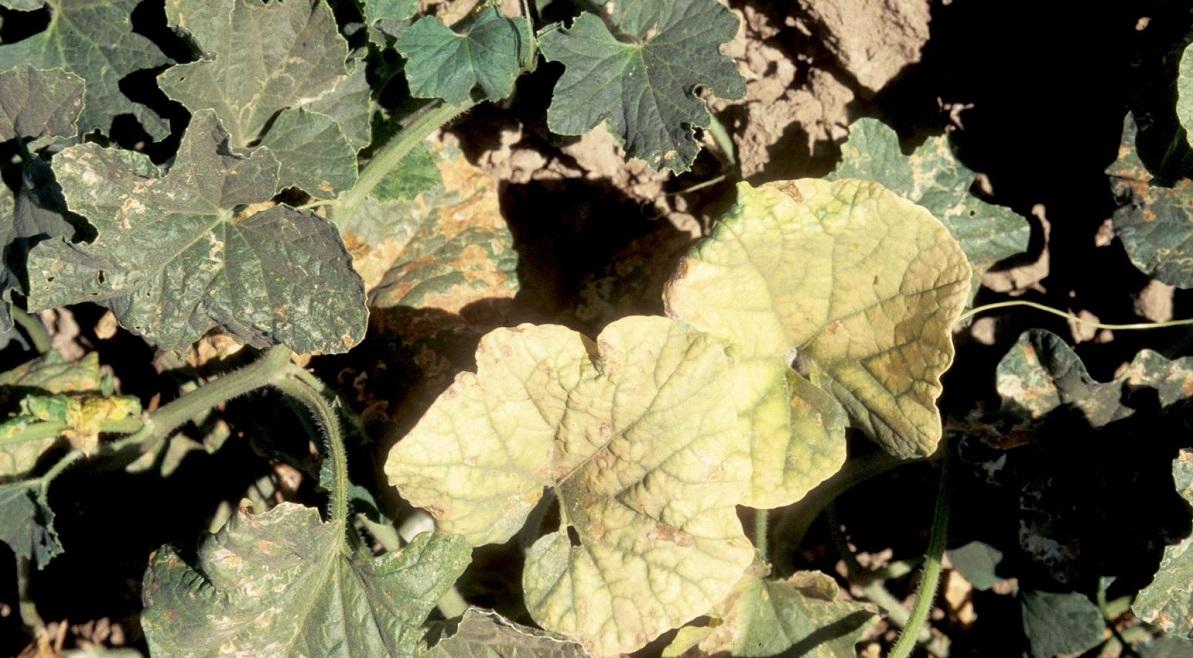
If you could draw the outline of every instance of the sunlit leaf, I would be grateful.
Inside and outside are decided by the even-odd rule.
[[[1193,640],[1193,588],[1189,587],[1193,580],[1193,534],[1174,544],[1166,547],[1159,568],[1150,584],[1138,593],[1131,608],[1143,619],[1166,632]],[[1173,463],[1173,479],[1177,491],[1188,504],[1193,513],[1193,452],[1184,451]]]
[[[490,7],[457,31],[447,27],[434,17],[424,16],[399,35],[395,45],[406,59],[405,73],[413,96],[420,98],[441,98],[452,104],[461,104],[469,100],[474,89],[479,87],[485,100],[499,100],[511,95],[517,75],[530,52],[532,40],[531,29],[526,18],[505,18],[496,8]]]

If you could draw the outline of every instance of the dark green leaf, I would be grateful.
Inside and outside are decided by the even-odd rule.
[[[84,81],[77,76],[60,69],[41,71],[26,65],[20,65],[0,72],[0,142],[16,139],[26,143],[30,152],[52,144],[60,144],[75,138],[78,131],[78,120],[83,107]]]
[[[389,200],[413,200],[420,194],[434,189],[442,183],[442,177],[436,165],[436,158],[424,145],[418,144],[402,161],[401,166],[391,171],[378,185],[374,193],[379,198]]]
[[[256,213],[239,211],[243,205],[270,199],[277,187],[278,162],[262,148],[246,157],[228,153],[225,134],[211,111],[196,112],[171,168],[164,174],[143,155],[89,144],[68,148],[55,158],[55,171],[72,209],[89,218],[99,232],[95,241],[84,245],[51,240],[38,244],[29,255],[30,304],[37,309],[84,301],[97,302],[111,308],[123,325],[165,347],[183,349],[211,329],[222,329],[243,342],[261,346],[280,342],[299,352],[343,352],[363,338],[367,318],[361,282],[334,227],[316,216],[281,205]]]
[[[352,554],[345,544],[346,527],[342,522],[323,523],[318,510],[285,502],[259,516],[242,511],[200,546],[196,563],[188,564],[170,547],[162,547],[153,558],[145,575],[143,625],[151,654],[191,658],[235,655],[264,656],[411,657],[421,655],[422,622],[470,561],[470,548],[459,538],[425,534],[399,552],[376,557],[361,553]]]
[[[63,551],[53,524],[54,515],[46,500],[47,482],[40,478],[0,484],[0,516],[4,521],[0,525],[0,538],[18,557],[34,561],[39,567],[43,566]]]
[[[127,113],[136,117],[151,137],[158,139],[164,137],[168,130],[167,122],[147,108],[130,100],[119,88],[120,81],[133,72],[169,64],[170,60],[148,39],[134,32],[130,16],[141,0],[46,0],[52,12],[50,23],[46,30],[16,43],[0,45],[0,70],[22,64],[44,69],[60,68],[75,74],[86,81],[86,99],[78,124],[84,133],[94,130],[108,131],[114,117]]]
[[[1176,544],[1166,547],[1160,566],[1152,582],[1139,593],[1132,606],[1137,615],[1167,632],[1193,639],[1193,534]],[[1177,491],[1193,510],[1193,452],[1183,452],[1173,463],[1173,479]]]
[[[428,654],[428,658],[583,658],[587,656],[580,645],[541,630],[518,625],[493,612],[470,608],[465,614],[454,634],[435,645]]]
[[[285,109],[277,116],[261,142],[277,159],[280,165],[279,179],[283,184],[297,186],[315,197],[328,198],[335,196],[336,191],[350,188],[357,181],[356,151],[346,140],[338,125],[331,117],[301,109]]]
[[[396,47],[407,60],[405,71],[412,96],[423,98],[441,98],[452,104],[462,104],[470,99],[473,89],[479,86],[485,99],[500,100],[512,94],[515,79],[530,53],[532,38],[528,22],[523,18],[505,18],[494,8],[489,8],[457,33],[433,17],[423,17],[401,33],[396,42]]]
[[[1079,593],[1057,593],[1034,591],[1025,591],[1022,596],[1022,613],[1024,630],[1030,644],[1033,658],[1053,658],[1059,654],[1080,653],[1101,644],[1105,624],[1100,611],[1087,597]]]
[[[695,93],[702,86],[720,98],[737,99],[745,95],[745,86],[733,62],[718,51],[720,46],[735,37],[739,21],[726,7],[714,0],[660,0],[649,3],[637,2],[618,9],[609,20],[621,39],[595,14],[582,13],[569,28],[546,33],[541,39],[541,49],[547,60],[562,62],[566,69],[555,88],[552,103],[548,111],[548,127],[560,135],[581,135],[604,121],[611,133],[624,145],[628,156],[641,158],[654,168],[686,172],[701,148],[694,135],[695,127],[708,128],[711,119],[705,103]]]

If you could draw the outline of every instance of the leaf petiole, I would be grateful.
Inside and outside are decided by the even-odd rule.
[[[1160,322],[1129,323],[1121,324],[1104,323],[1083,318],[1072,313],[1059,310],[1039,303],[1023,300],[1015,300],[988,304],[976,307],[962,313],[957,322],[962,323],[984,312],[999,309],[1019,306],[1032,308],[1088,326],[1100,329],[1113,330],[1148,330],[1193,325],[1193,318]]]

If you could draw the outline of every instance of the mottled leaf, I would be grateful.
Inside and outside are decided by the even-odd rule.
[[[531,53],[532,33],[526,18],[505,18],[494,7],[490,7],[456,31],[443,25],[437,18],[429,16],[422,17],[398,36],[395,46],[406,59],[405,72],[411,94],[419,98],[441,98],[452,104],[462,104],[469,100],[474,89],[479,87],[485,100],[500,100],[512,94],[515,79]]]
[[[947,556],[954,569],[958,572],[976,589],[982,591],[988,590],[1001,580],[996,574],[996,570],[1003,557],[1003,553],[989,544],[978,541],[973,541],[960,547],[948,550]]]
[[[1174,545],[1166,547],[1158,570],[1152,582],[1137,595],[1132,608],[1139,617],[1169,633],[1193,640],[1193,555],[1193,534]],[[1193,510],[1193,452],[1183,451],[1173,463],[1173,479],[1177,491]]]
[[[699,658],[707,656],[722,656],[738,658],[767,658],[775,656],[799,656],[811,658],[856,658],[855,646],[876,616],[872,607],[842,599],[836,582],[824,573],[804,571],[796,573],[785,581],[766,580],[760,574],[748,573],[738,584],[730,595],[709,613],[715,621],[703,627],[684,627],[663,654],[665,658]]]
[[[346,546],[344,522],[321,522],[319,510],[283,502],[260,516],[242,511],[200,546],[195,564],[188,564],[171,546],[158,549],[146,571],[143,589],[145,609],[141,621],[152,654],[182,657],[261,656],[413,657],[421,655],[421,624],[470,561],[469,545],[458,538],[424,533],[399,552],[375,558],[365,552],[354,553]]]
[[[959,245],[932,214],[875,183],[848,179],[832,182],[810,179],[754,186],[739,184],[737,204],[722,218],[711,236],[682,261],[664,297],[670,314],[730,343],[739,362],[760,372],[779,372],[774,363],[790,364],[809,381],[783,394],[801,397],[813,410],[825,408],[811,392],[828,391],[844,407],[852,422],[893,454],[908,457],[933,453],[942,434],[941,421],[935,402],[941,391],[940,376],[953,360],[951,328],[969,296],[971,269]],[[754,427],[753,459],[756,471],[783,465],[782,481],[789,489],[762,506],[786,504],[837,470],[844,457],[843,437],[801,417],[777,418],[778,406],[763,407],[781,381],[750,375],[757,391],[737,386],[737,401]],[[769,495],[755,484],[754,500]],[[791,373],[788,382],[802,379]]]
[[[19,415],[0,425],[0,444],[15,432],[20,432],[33,422],[46,421],[63,424],[61,435],[69,440],[73,448],[85,453],[92,453],[98,444],[98,438],[103,422],[124,420],[139,415],[141,410],[139,399],[129,396],[109,396],[94,394],[64,395],[35,395],[22,397]],[[33,463],[28,463],[26,467],[31,467]]]
[[[60,144],[74,138],[78,131],[78,120],[83,107],[84,81],[77,76],[60,69],[41,71],[26,65],[19,65],[0,72],[0,142],[19,138],[31,152],[52,144]]]
[[[464,615],[453,635],[435,645],[428,654],[428,658],[585,658],[586,655],[580,645],[546,632],[516,624],[494,613],[471,607]]]
[[[363,338],[367,316],[359,277],[352,271],[350,258],[333,226],[318,217],[281,205],[257,213],[240,207],[270,198],[276,188],[278,163],[266,150],[255,150],[250,157],[228,153],[225,134],[211,111],[196,112],[172,166],[164,173],[141,154],[87,144],[66,149],[55,158],[54,169],[72,210],[90,219],[99,236],[88,244],[49,240],[36,245],[29,256],[30,306],[39,309],[90,300],[111,308],[122,325],[165,347],[183,349],[212,329],[222,329],[241,341],[260,346],[280,342],[300,352],[343,352]]]
[[[1053,658],[1059,654],[1076,654],[1092,648],[1101,643],[1105,625],[1100,610],[1082,593],[1057,593],[1037,591],[1025,591],[1021,599],[1024,632],[1030,644],[1032,658]]]
[[[988,203],[969,193],[976,175],[954,157],[947,136],[930,137],[908,157],[901,152],[897,133],[876,119],[862,118],[851,125],[849,139],[841,145],[842,159],[829,178],[856,178],[873,180],[927,209],[945,224],[964,250],[973,270],[971,294],[977,294],[983,273],[997,262],[1027,249],[1031,231],[1023,217],[1008,208]]]
[[[605,122],[610,133],[625,147],[627,155],[645,160],[652,168],[687,172],[700,149],[693,130],[710,126],[710,115],[704,101],[696,93],[700,87],[723,99],[739,99],[745,96],[745,86],[732,60],[719,52],[719,47],[735,37],[740,21],[725,6],[715,0],[660,0],[650,3],[639,2],[616,8],[609,20],[613,31],[596,14],[582,13],[569,28],[548,32],[541,37],[541,50],[548,61],[560,61],[566,69],[555,88],[548,114],[548,128],[559,135],[580,135]]]
[[[41,8],[45,4],[46,0],[0,0],[0,5],[7,8],[18,11],[34,11]]]
[[[1177,87],[1178,97],[1176,109],[1177,116],[1186,133],[1186,138],[1193,147],[1193,43],[1186,47],[1180,60],[1177,81]]]
[[[596,656],[635,651],[660,634],[704,612],[728,594],[754,556],[734,511],[750,475],[745,436],[732,406],[723,403],[735,381],[723,346],[666,317],[631,316],[608,325],[595,343],[564,327],[526,325],[487,333],[477,351],[477,374],[465,373],[429,408],[412,431],[393,448],[384,469],[390,481],[408,501],[433,513],[443,531],[462,534],[475,545],[506,541],[519,529],[549,486],[559,502],[561,525],[528,548],[522,583],[528,610],[541,627],[577,640]]]
[[[1118,159],[1107,171],[1111,181],[1111,186],[1121,204],[1112,217],[1115,229],[1133,263],[1143,272],[1169,284],[1184,288],[1193,287],[1193,180],[1182,179],[1169,186],[1153,184],[1152,176],[1139,158],[1135,148],[1136,124],[1129,114],[1125,120],[1123,136]]]
[[[359,150],[369,145],[372,139],[372,124],[371,90],[367,78],[364,60],[353,59],[349,63],[349,74],[343,78],[329,91],[317,99],[301,106],[307,110],[320,113],[330,117],[336,122],[348,142],[354,150]]]
[[[198,61],[174,66],[158,76],[163,90],[191,110],[212,109],[228,132],[232,149],[243,150],[260,143],[271,148],[281,165],[281,186],[298,186],[316,197],[330,198],[356,181],[355,152],[361,145],[360,115],[369,113],[368,95],[359,93],[360,78],[349,80],[347,44],[339,33],[333,15],[325,0],[292,0],[265,4],[258,0],[169,0],[166,11],[170,24],[189,33],[204,57]]]
[[[108,131],[114,118],[123,114],[130,114],[137,118],[148,134],[155,139],[165,137],[169,125],[160,117],[144,106],[134,102],[121,91],[119,85],[122,79],[138,70],[155,68],[172,62],[148,38],[134,32],[130,16],[141,0],[47,0],[51,13],[49,25],[44,31],[14,43],[0,45],[0,70],[24,64],[42,69],[63,69],[86,81],[85,103],[79,118],[79,128],[85,133],[95,130]]]

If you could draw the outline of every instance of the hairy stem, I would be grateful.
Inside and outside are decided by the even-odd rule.
[[[993,303],[973,308],[959,315],[958,322],[963,322],[972,318],[981,313],[992,310],[1011,307],[1028,307],[1070,320],[1074,322],[1099,329],[1114,330],[1148,330],[1193,325],[1193,319],[1174,320],[1162,322],[1151,322],[1118,324],[1104,323],[1086,319],[1069,312],[1059,310],[1039,303],[1023,300],[1008,301]]]
[[[272,383],[278,390],[305,406],[322,430],[327,453],[326,457],[331,463],[332,480],[329,493],[329,518],[334,523],[341,523],[349,527],[349,483],[347,453],[340,422],[333,407],[321,393],[296,378],[284,378]]]
[[[21,327],[37,352],[44,354],[52,350],[52,340],[46,328],[40,319],[15,306],[11,306],[11,313],[15,323]]]
[[[949,499],[947,491],[947,476],[948,460],[947,454],[942,462],[939,488],[936,500],[933,524],[919,584],[916,592],[914,604],[903,632],[890,652],[888,658],[908,658],[916,646],[919,636],[927,621],[938,591],[943,555],[946,543],[949,515]]]

